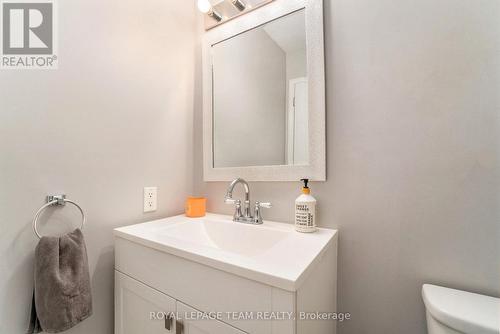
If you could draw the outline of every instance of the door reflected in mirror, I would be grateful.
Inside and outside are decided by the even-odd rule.
[[[308,82],[305,19],[305,10],[301,10],[212,45],[213,115],[213,164],[215,168],[232,167],[291,165],[309,165],[308,102]]]

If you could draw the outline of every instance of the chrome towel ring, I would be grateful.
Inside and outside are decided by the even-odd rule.
[[[37,224],[40,214],[47,208],[54,205],[63,206],[67,203],[73,204],[80,212],[82,217],[82,221],[80,229],[83,230],[86,220],[85,214],[82,208],[78,204],[71,200],[67,199],[65,195],[51,195],[47,197],[47,203],[40,208],[36,213],[32,223],[34,232],[39,239],[43,238],[37,230]]]

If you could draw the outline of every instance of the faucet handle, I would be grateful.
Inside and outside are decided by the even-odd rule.
[[[236,206],[234,215],[233,216],[233,220],[235,220],[235,221],[239,219],[244,215],[242,215],[241,206],[241,202],[240,200],[236,200],[235,203]]]
[[[230,198],[226,197],[224,201],[226,205],[227,204],[233,204],[233,205],[237,203],[238,200],[237,200]]]
[[[263,208],[272,208],[272,203],[268,202],[256,202],[256,206]]]
[[[268,202],[264,202],[262,203],[257,201],[256,203],[255,201],[255,207],[254,212],[255,212],[253,221],[254,221],[255,224],[262,224],[263,222],[263,220],[261,212],[261,208],[271,208],[272,206],[272,204]]]

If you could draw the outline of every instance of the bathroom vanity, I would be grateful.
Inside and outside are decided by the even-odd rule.
[[[307,320],[317,316],[317,311],[330,318],[336,310],[337,230],[319,229],[316,233],[302,234],[295,231],[293,225],[266,221],[263,225],[250,225],[232,222],[232,217],[212,214],[200,218],[188,218],[183,215],[116,229],[115,238],[115,334],[162,333],[188,334],[201,333],[228,334],[245,333],[272,334],[298,333],[336,334],[336,322],[332,320]]]
[[[247,181],[296,181],[306,178],[316,181],[326,181],[324,39],[323,32],[323,0],[266,0],[266,5],[243,12],[206,32],[203,37],[203,159],[204,181],[233,181],[225,198],[225,203],[235,205],[234,217],[209,214],[205,217],[192,219],[181,216],[115,229],[116,262],[115,305],[115,330],[116,334],[195,333],[223,334],[244,333],[269,334],[336,334],[336,320],[337,231],[324,228],[308,235],[296,232],[293,225],[265,221],[260,210],[271,208],[271,203],[256,202],[252,213]],[[246,198],[242,201],[232,198],[232,190],[239,182],[245,187]],[[208,18],[223,17],[216,14],[222,7],[208,8]]]

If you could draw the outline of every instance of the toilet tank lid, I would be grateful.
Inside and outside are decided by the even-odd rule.
[[[423,299],[428,312],[437,320],[447,326],[460,332],[474,334],[499,334],[500,328],[500,299],[491,297],[438,286],[434,285],[424,284],[422,290]]]

